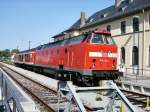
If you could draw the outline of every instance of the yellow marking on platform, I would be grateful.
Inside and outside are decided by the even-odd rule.
[[[149,97],[147,97],[147,101],[146,110],[148,110],[149,112],[150,108],[150,101]]]
[[[99,86],[102,87],[103,87],[104,83],[104,81],[102,80],[99,81]],[[100,90],[99,94],[102,95],[104,95],[104,91],[102,90]]]

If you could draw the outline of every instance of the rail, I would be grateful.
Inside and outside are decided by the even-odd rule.
[[[45,111],[45,109],[49,112],[55,112],[55,111],[51,106],[50,108],[49,104],[54,102],[55,104],[54,100],[56,100],[53,98],[57,98],[55,99],[58,100],[57,97],[57,93],[49,88],[48,88],[33,80],[26,77],[15,71],[11,69],[6,67],[7,66],[2,66],[1,68],[17,83],[19,85],[29,94],[30,94],[37,103],[38,101],[40,105],[41,105],[43,106],[39,108],[43,109],[43,107]],[[51,100],[48,102],[44,99],[48,98],[50,98],[48,99],[52,98],[52,102]],[[44,94],[45,92],[46,94],[46,95]],[[40,92],[38,91],[41,90]]]
[[[145,86],[141,84],[136,83],[122,82],[117,82],[117,85],[120,89],[125,95],[132,103],[137,105],[137,106],[142,108],[148,111],[150,111],[150,99],[149,101],[150,97],[150,88],[149,86]]]

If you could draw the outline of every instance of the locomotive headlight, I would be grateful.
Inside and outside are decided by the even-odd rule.
[[[94,62],[92,67],[95,68],[96,64]]]
[[[96,59],[93,59],[93,63],[92,67],[95,68],[96,66]]]
[[[113,60],[113,63],[112,68],[115,69],[116,69],[116,60]]]

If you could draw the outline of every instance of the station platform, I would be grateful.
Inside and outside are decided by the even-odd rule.
[[[22,88],[13,81],[1,68],[0,70],[0,112],[12,112],[16,111],[17,112],[40,112],[37,107],[33,100],[32,99],[26,92],[22,90]]]
[[[150,84],[150,76],[149,75],[145,75],[139,74],[141,75],[129,74],[125,74],[124,77],[121,78],[121,81],[128,83],[136,84],[140,85],[139,84],[142,86],[149,86]]]
[[[17,67],[11,65],[5,64],[4,65],[16,71],[21,74],[34,80],[38,82],[47,87],[49,87],[55,91],[57,91],[58,81],[54,79],[46,77],[46,76],[40,74],[30,71]]]

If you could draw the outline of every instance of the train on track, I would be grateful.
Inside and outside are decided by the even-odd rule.
[[[92,81],[99,80],[114,79],[112,80],[119,78],[117,77],[123,74],[117,70],[117,47],[114,41],[111,36],[111,33],[105,30],[103,30],[97,29],[99,30],[92,31],[85,34],[81,34],[81,35],[50,43],[43,45],[41,45],[36,48],[29,50],[20,52],[15,55],[15,65],[32,69],[35,71],[47,73],[56,77],[61,80],[66,79],[71,79],[81,81]]]

